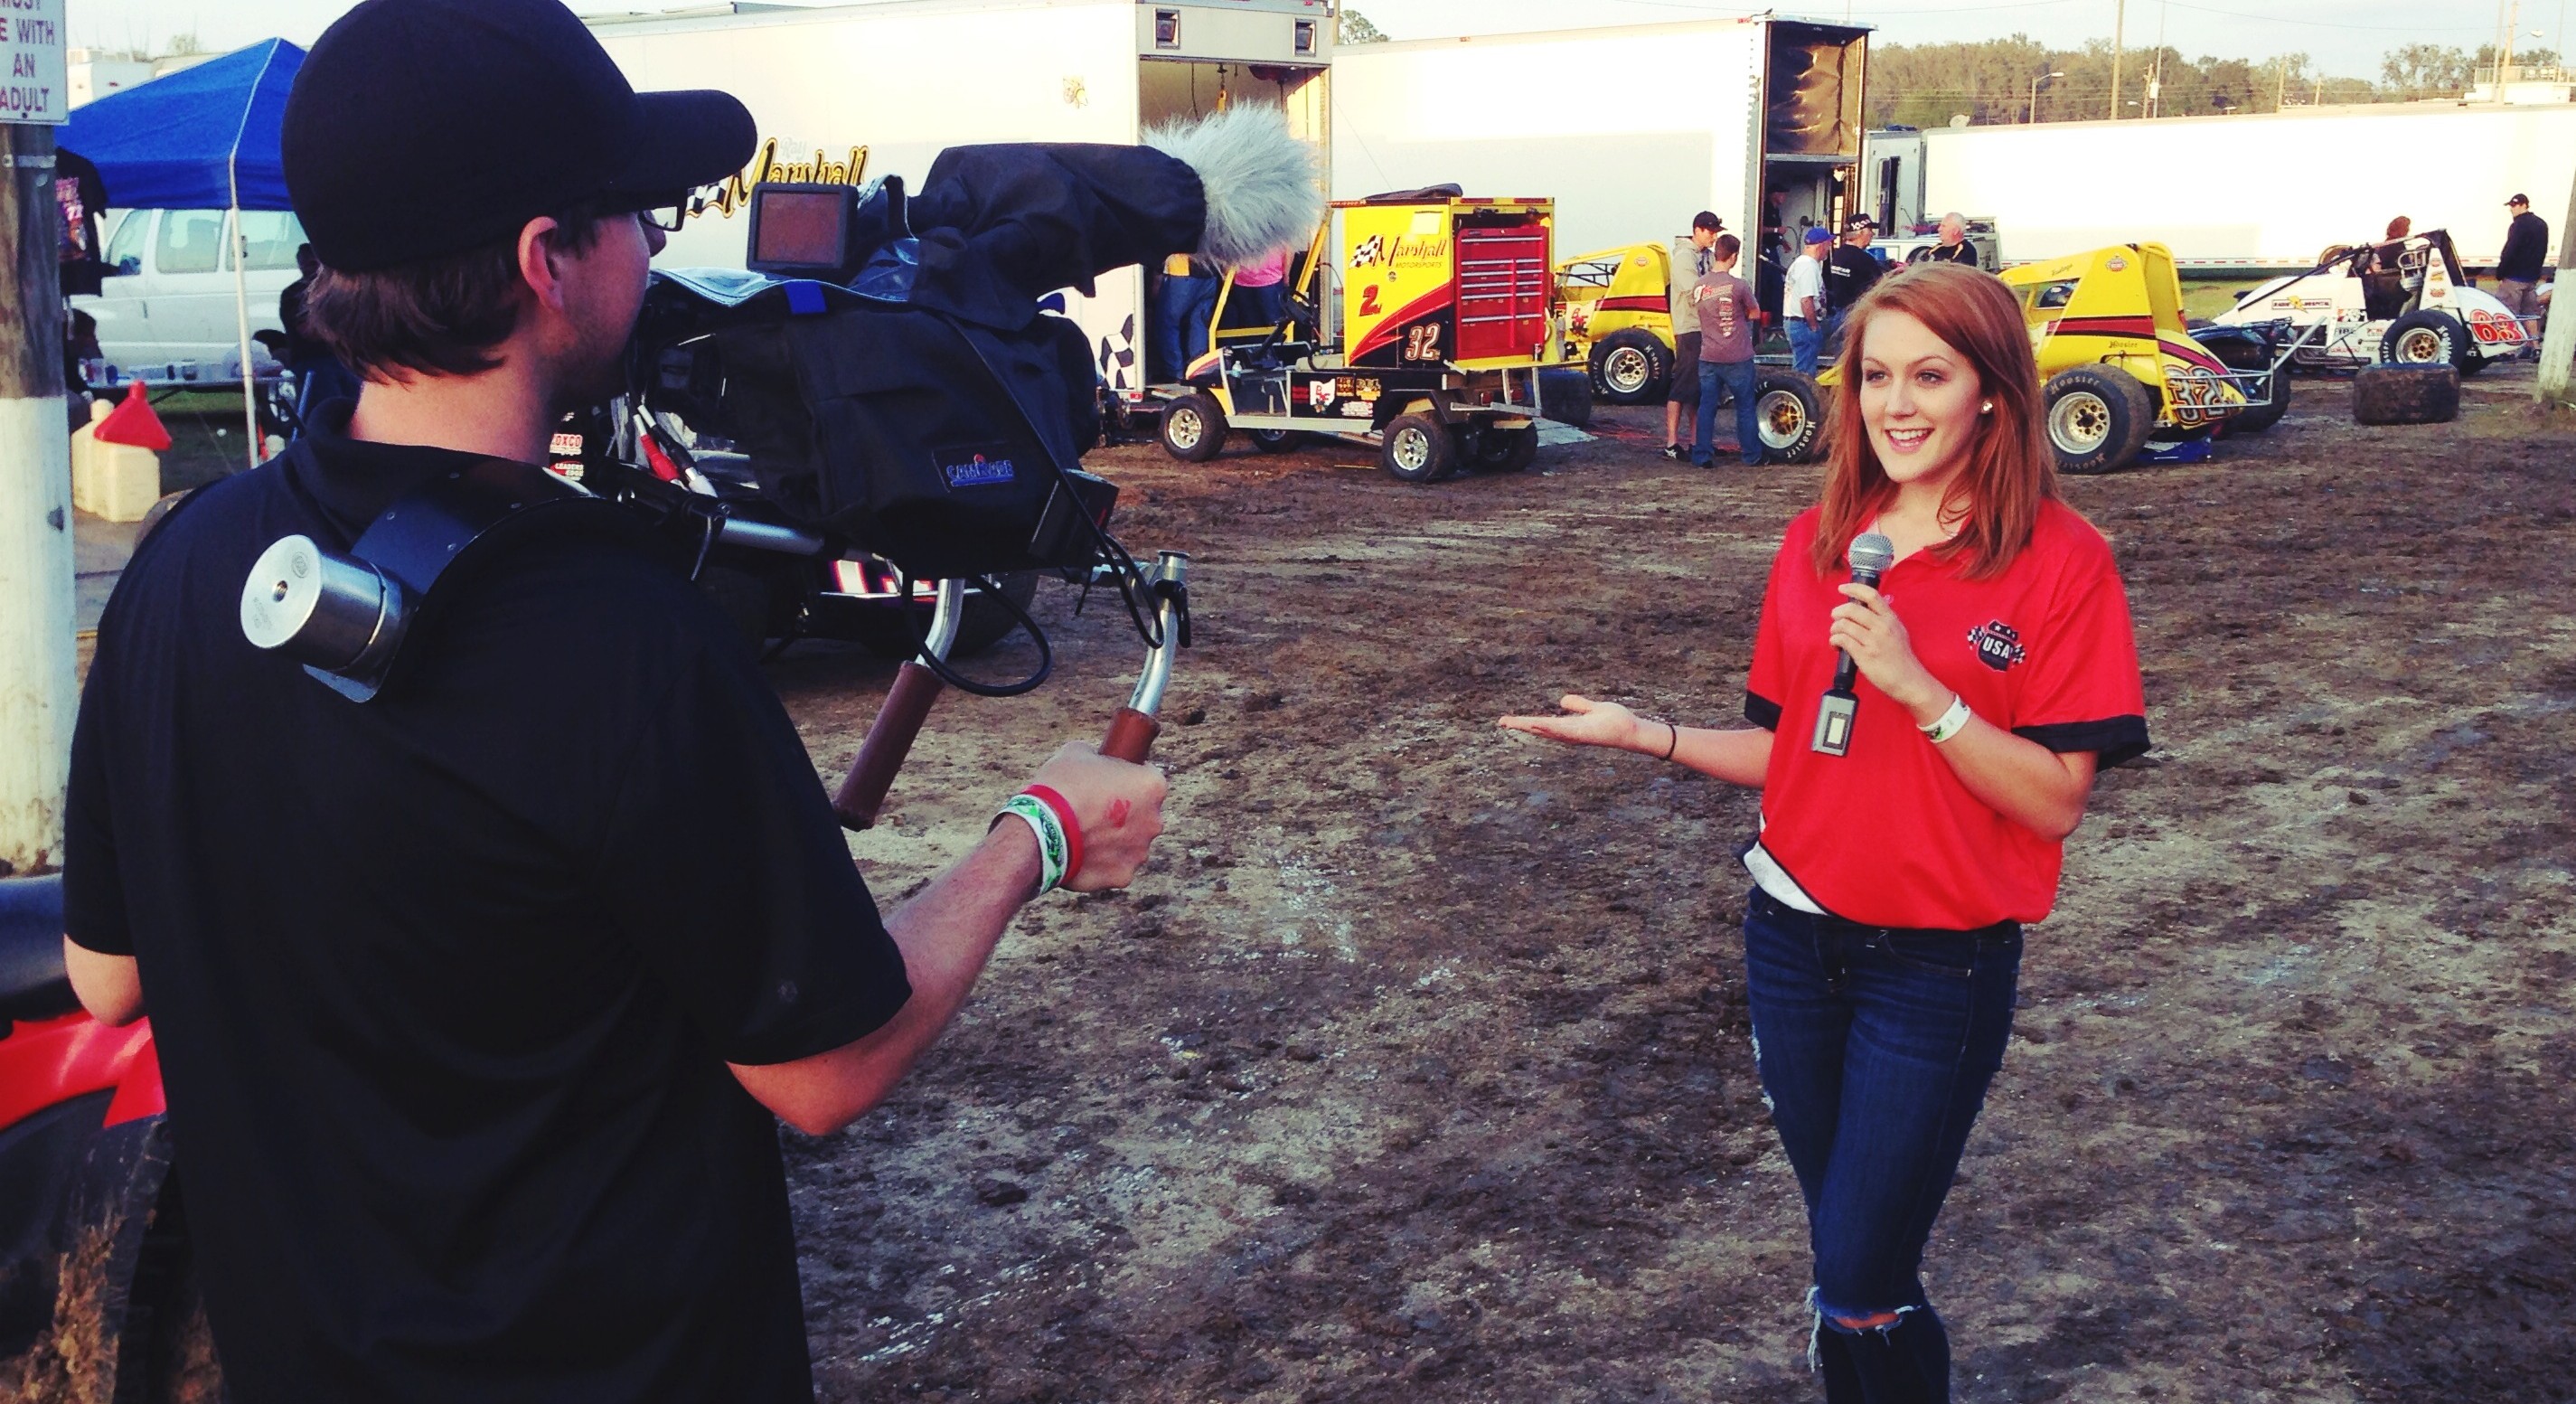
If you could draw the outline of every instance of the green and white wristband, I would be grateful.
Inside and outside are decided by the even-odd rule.
[[[1937,745],[1953,738],[1966,728],[1973,715],[1963,696],[1954,692],[1954,699],[1951,705],[1934,723],[1920,728],[1930,742]]]
[[[1052,807],[1033,795],[1024,793],[1014,796],[1001,807],[994,820],[997,825],[1006,817],[1015,817],[1027,823],[1035,834],[1041,863],[1040,895],[1059,886],[1068,875],[1071,846],[1061,820]]]

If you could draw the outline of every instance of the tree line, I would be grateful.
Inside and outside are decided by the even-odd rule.
[[[2118,92],[2113,90],[2113,54],[2108,40],[2093,40],[2080,49],[2052,48],[2019,34],[2005,39],[1913,45],[1872,45],[1868,78],[1870,125],[1945,126],[1961,114],[1976,124],[2269,112],[2296,107],[2459,97],[2496,65],[2493,45],[2467,50],[2418,42],[2388,52],[2376,80],[2326,74],[2303,52],[2265,59],[2187,58],[2178,49],[2125,49],[2118,58]],[[2512,60],[2518,68],[2555,66],[2559,55],[2542,48],[2516,51]]]

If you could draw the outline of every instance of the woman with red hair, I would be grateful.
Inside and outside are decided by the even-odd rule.
[[[1853,308],[1822,502],[1792,521],[1771,570],[1744,702],[1751,729],[1687,728],[1574,695],[1560,715],[1503,718],[1503,726],[1560,741],[1639,751],[1763,792],[1761,833],[1743,855],[1753,881],[1745,921],[1748,1000],[1765,1099],[1806,1201],[1814,1261],[1812,1358],[1834,1403],[1947,1401],[1950,1342],[1920,1282],[1921,1255],[2009,1036],[2024,924],[2044,919],[2054,902],[2063,842],[2081,820],[2097,770],[2146,750],[2142,689],[2124,591],[2104,538],[2058,499],[2035,366],[2020,307],[2001,281],[1964,265],[1932,264],[1880,284]],[[1892,555],[1876,587],[1854,582],[1845,559],[1866,532]],[[1842,654],[1859,670],[1848,693],[1835,688]]]

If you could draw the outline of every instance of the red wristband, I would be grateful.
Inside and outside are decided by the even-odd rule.
[[[1048,786],[1034,784],[1025,788],[1022,793],[1037,799],[1046,805],[1055,813],[1065,832],[1068,852],[1065,873],[1067,882],[1082,869],[1084,851],[1082,834],[1072,806],[1062,795]]]

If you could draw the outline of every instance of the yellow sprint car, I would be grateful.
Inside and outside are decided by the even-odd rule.
[[[2230,433],[2259,432],[2278,420],[2288,406],[2289,376],[2263,348],[2239,347],[2227,328],[2191,329],[2185,324],[2179,280],[2169,250],[2159,243],[2123,244],[2008,269],[2000,275],[2023,305],[2043,383],[2046,427],[2061,472],[2098,474],[2128,465],[2153,440],[2169,444],[2205,443],[2222,426]]]

